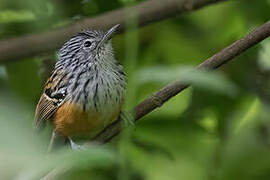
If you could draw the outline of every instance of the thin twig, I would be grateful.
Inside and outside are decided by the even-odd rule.
[[[235,42],[229,46],[214,55],[197,66],[197,69],[213,70],[230,61],[235,57],[270,36],[270,20],[243,38]],[[189,85],[181,82],[181,80],[177,80],[169,84],[158,91],[148,98],[143,101],[134,108],[134,117],[136,121],[137,121],[155,109],[162,106],[165,102],[185,89],[190,86]],[[91,141],[85,143],[87,144],[91,143],[94,141],[101,143],[105,143],[109,141],[121,132],[121,121],[120,119],[108,127],[97,136]],[[60,175],[67,170],[63,171],[60,170],[53,170],[46,175],[42,180],[53,180],[59,177],[58,171],[59,171]]]
[[[221,2],[226,0],[160,0],[148,0],[134,6],[120,9],[105,13],[98,16],[81,20],[74,24],[58,29],[52,30],[49,32],[42,32],[44,33],[26,35],[0,41],[0,64],[10,62],[28,57],[38,55],[42,53],[52,51],[59,48],[67,39],[73,35],[78,32],[83,28],[94,29],[106,29],[116,24],[121,24],[120,30],[121,32],[125,29],[124,25],[127,20],[135,18],[138,19],[139,27],[153,22],[159,21],[166,18],[177,15],[181,13],[194,10],[217,2]],[[131,14],[128,12],[137,12]]]
[[[203,62],[197,66],[197,69],[202,70],[202,69],[207,70],[213,70],[230,61],[235,57],[242,53],[251,47],[255,45],[265,39],[270,35],[270,20],[243,38],[235,42],[214,55]],[[181,82],[181,80],[177,80],[172,82],[153,94],[153,95],[147,98],[137,105],[133,110],[135,119],[136,121],[140,119],[144,116],[151,112],[155,109],[162,106],[165,102],[185,89],[190,85]],[[121,129],[121,124],[119,119],[115,123],[108,127],[96,137],[95,136],[94,140],[99,142],[104,143],[111,140],[115,136],[120,133]]]

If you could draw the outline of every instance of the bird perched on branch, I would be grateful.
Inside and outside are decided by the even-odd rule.
[[[126,78],[122,67],[115,58],[111,42],[111,37],[120,25],[116,25],[107,31],[96,30],[86,31],[82,31],[67,41],[59,51],[58,60],[51,75],[47,81],[44,90],[36,107],[35,120],[35,128],[38,130],[42,129],[49,120],[53,122],[54,127],[54,131],[52,136],[51,145],[56,137],[65,137],[70,143],[72,149],[77,149],[80,147],[72,141],[74,138],[78,139],[88,138],[95,135],[111,123],[118,119],[124,101],[126,86]]]

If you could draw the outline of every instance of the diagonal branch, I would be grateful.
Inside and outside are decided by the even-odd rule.
[[[214,55],[203,62],[197,66],[197,69],[213,70],[230,61],[235,57],[242,53],[248,49],[253,46],[270,36],[270,20],[243,38],[235,42]],[[188,84],[182,83],[181,80],[176,80],[161,89],[148,98],[143,101],[135,107],[133,111],[136,122],[137,121],[144,116],[151,112],[155,109],[162,106],[165,102],[185,89],[190,86]],[[119,119],[115,123],[108,127],[93,140],[103,143],[110,141],[113,137],[119,134],[121,130],[121,124]]]
[[[36,55],[54,50],[60,47],[64,42],[67,39],[74,34],[78,32],[83,28],[94,29],[103,29],[108,28],[116,24],[121,24],[121,32],[125,29],[124,25],[126,21],[132,18],[138,19],[139,26],[141,26],[164,19],[185,12],[194,10],[205,6],[213,3],[225,1],[226,0],[156,0],[148,0],[137,5],[130,7],[120,9],[105,13],[98,16],[81,20],[74,24],[58,29],[53,30],[49,32],[45,32],[37,34],[32,34],[13,38],[0,41],[0,63],[10,62],[19,59]],[[134,12],[136,13],[129,13]]]
[[[235,57],[242,53],[251,47],[254,46],[263,40],[270,36],[270,20],[243,38],[235,42],[214,55],[203,62],[197,66],[197,69],[213,70],[230,61]],[[165,102],[185,89],[190,86],[189,84],[185,84],[180,81],[182,80],[176,80],[161,89],[148,98],[143,101],[134,108],[134,117],[136,121],[137,121],[155,109],[162,106]],[[121,132],[121,124],[120,119],[108,127],[97,136],[91,141],[86,143],[86,145],[94,141],[101,143],[105,143],[109,141]],[[44,177],[40,180],[52,180],[56,179],[60,177],[72,168],[59,168],[54,170],[50,172]]]

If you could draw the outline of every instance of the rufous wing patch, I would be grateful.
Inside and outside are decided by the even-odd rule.
[[[34,119],[35,124],[34,125],[36,130],[39,131],[45,127],[46,120],[47,120],[52,117],[52,116],[55,112],[57,110],[56,101],[48,97],[44,94],[43,93],[40,99],[36,108],[35,117],[35,121]]]

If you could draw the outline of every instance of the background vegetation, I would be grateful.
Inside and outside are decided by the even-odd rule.
[[[208,179],[212,180],[245,179],[266,180],[270,178],[270,142],[269,105],[270,95],[269,91],[270,81],[270,40],[267,40],[246,52],[232,62],[214,72],[208,73],[183,73],[241,37],[251,30],[270,19],[270,1],[265,0],[255,1],[231,0],[178,16],[160,21],[116,36],[113,41],[117,58],[124,66],[128,75],[128,93],[126,99],[125,109],[130,110],[143,99],[173,80],[182,79],[190,82],[194,85],[172,99],[163,106],[146,116],[133,127],[129,128],[111,142],[102,146],[92,146],[88,151],[72,153],[68,150],[64,150],[56,154],[47,155],[46,151],[50,136],[50,127],[39,136],[32,133],[32,123],[35,107],[42,90],[42,85],[56,59],[56,51],[48,53],[43,53],[38,56],[21,59],[15,62],[0,64],[0,179],[37,179],[53,168],[61,166],[74,166],[73,170],[60,179],[96,179],[167,180],[176,179],[195,180]],[[24,0],[0,0],[0,39],[6,39],[22,35],[42,32],[65,26],[78,20],[87,17],[95,16],[111,10],[139,3],[143,0]],[[136,25],[138,21],[134,20],[128,23],[128,27]]]

